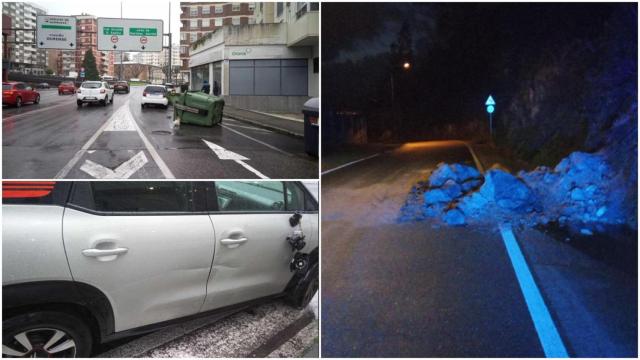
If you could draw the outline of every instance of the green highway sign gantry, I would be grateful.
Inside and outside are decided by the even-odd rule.
[[[146,19],[97,18],[97,42],[98,50],[103,51],[126,51],[149,52],[158,52],[162,51],[163,39],[163,20]]]

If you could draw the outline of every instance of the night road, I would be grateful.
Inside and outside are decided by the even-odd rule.
[[[439,162],[477,164],[468,148],[462,142],[443,141],[406,144],[371,158],[323,175],[322,212],[323,246],[322,257],[322,356],[327,357],[482,357],[609,356],[632,357],[637,356],[637,259],[631,259],[627,268],[599,260],[534,228],[527,229],[492,226],[438,227],[430,220],[418,222],[401,222],[397,220],[412,185],[426,179]],[[526,261],[517,261],[520,251]]]
[[[40,105],[24,105],[21,109],[3,107],[3,171],[5,179],[96,178],[145,178],[316,178],[318,169],[317,160],[305,154],[303,139],[277,133],[232,119],[225,118],[221,126],[203,127],[184,124],[178,129],[172,129],[173,109],[149,108],[141,109],[140,102],[143,87],[132,87],[130,94],[116,94],[113,105],[94,105],[77,108],[75,95],[59,96],[55,90],[42,90]]]

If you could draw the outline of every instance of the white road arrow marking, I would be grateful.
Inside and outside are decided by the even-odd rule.
[[[95,178],[102,179],[126,179],[130,177],[147,163],[148,160],[143,151],[140,151],[130,159],[120,165],[114,170],[108,168],[90,160],[85,160],[85,162],[79,169],[83,171]]]
[[[244,160],[251,160],[241,155],[233,152],[232,152],[218,145],[206,140],[202,139],[209,148],[214,151],[217,157],[222,160],[232,160],[239,164],[259,177],[263,179],[269,179],[269,178],[254,168],[244,162]]]

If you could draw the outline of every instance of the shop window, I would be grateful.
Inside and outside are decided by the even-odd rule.
[[[280,96],[284,95],[293,96],[306,96],[308,93],[308,61],[305,59],[275,59],[271,60],[230,60],[229,91],[230,95],[261,95]]]

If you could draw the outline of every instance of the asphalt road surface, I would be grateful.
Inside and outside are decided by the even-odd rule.
[[[86,105],[77,109],[74,95],[59,96],[56,90],[41,90],[41,103],[37,105],[28,104],[19,109],[3,107],[3,175],[5,179],[101,178],[317,178],[318,160],[304,153],[304,140],[277,133],[225,117],[221,126],[205,127],[183,124],[178,128],[173,129],[172,108],[141,108],[142,87],[132,87],[130,94],[116,94],[112,105]]]
[[[541,316],[529,307],[530,294],[526,295],[512,255],[506,249],[504,235],[497,226],[477,227],[439,227],[428,221],[407,223],[396,221],[412,185],[426,178],[440,161],[475,164],[468,148],[461,142],[426,142],[406,145],[322,176],[322,212],[323,243],[322,254],[322,357],[544,357],[551,331],[536,329]],[[637,356],[637,274],[624,273],[592,259],[564,243],[533,230],[512,230],[533,275],[528,279],[536,283],[561,344],[569,356]]]

